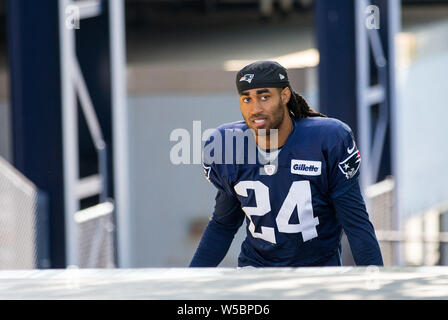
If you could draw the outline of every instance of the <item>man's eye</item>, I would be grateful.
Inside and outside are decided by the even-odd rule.
[[[245,98],[244,97],[243,102],[247,103],[250,102],[250,98]]]
[[[263,101],[267,100],[269,97],[270,96],[265,95],[267,96],[262,96],[261,99]]]

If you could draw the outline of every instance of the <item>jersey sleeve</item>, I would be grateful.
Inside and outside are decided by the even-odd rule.
[[[217,188],[217,193],[215,199],[215,205],[213,214],[204,231],[197,249],[190,263],[189,267],[216,267],[223,260],[229,249],[234,237],[244,220],[245,215],[241,208],[241,205],[235,193],[231,187],[224,173],[219,170],[224,166],[220,162],[222,156],[219,143],[213,145],[213,141],[221,137],[215,133],[205,143],[203,155],[203,168],[206,179]]]
[[[208,164],[210,163],[203,162],[202,166],[203,166],[204,175],[207,181],[208,181],[218,189],[219,191],[226,192],[228,191],[226,185],[225,180],[220,177],[218,173],[214,164],[212,163]]]
[[[348,191],[333,199],[333,205],[335,209],[336,217],[341,224],[347,237],[356,265],[361,266],[373,265],[382,266],[383,262],[380,248],[374,231],[374,227],[369,218],[363,198],[358,184],[354,184]]]
[[[359,185],[359,180],[361,157],[351,130],[345,123],[338,122],[332,133],[332,143],[328,153],[329,177],[328,175],[329,190],[336,216],[347,236],[356,265],[375,265],[382,266],[383,264],[380,248],[374,230],[374,228],[369,218]]]
[[[344,123],[341,122],[332,133],[332,137],[330,145],[328,149],[328,161],[329,171],[328,180],[330,196],[334,198],[344,193],[358,183],[359,174],[360,172],[361,156],[356,144],[354,136],[350,128]]]
[[[210,136],[207,140],[204,145],[204,149],[202,155],[202,162],[203,172],[206,179],[220,191],[225,192],[231,195],[234,194],[233,189],[229,185],[227,179],[226,174],[223,169],[226,166],[223,164],[224,156],[223,147],[222,134],[219,130],[215,130]]]

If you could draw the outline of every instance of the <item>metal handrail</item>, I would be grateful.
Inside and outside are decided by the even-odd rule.
[[[94,146],[98,154],[98,166],[101,179],[102,188],[100,194],[100,202],[104,202],[107,200],[108,190],[108,169],[107,150],[107,146],[92,102],[83,76],[78,61],[75,57],[73,60],[73,78],[76,90],[79,96],[81,108],[86,119],[88,129],[94,144]]]

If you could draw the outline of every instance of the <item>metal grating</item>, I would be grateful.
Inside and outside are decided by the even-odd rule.
[[[385,267],[386,266],[391,266],[395,265],[395,261],[396,251],[394,242],[389,241],[383,237],[383,230],[394,230],[394,183],[392,179],[386,179],[367,188],[365,193],[366,197],[366,203],[371,221],[374,226],[381,250]]]
[[[0,269],[33,269],[37,267],[37,246],[36,244],[37,234],[36,225],[37,227],[36,214],[38,205],[38,192],[36,187],[6,161],[0,157]]]
[[[114,227],[112,219],[114,207],[111,202],[106,202],[90,208],[77,212],[74,219],[78,227],[79,255],[79,268],[111,268],[115,267],[114,262],[114,242],[113,233]]]

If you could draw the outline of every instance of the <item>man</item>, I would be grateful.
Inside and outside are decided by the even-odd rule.
[[[339,120],[328,118],[310,108],[302,96],[291,89],[285,68],[273,61],[260,61],[251,64],[239,71],[236,78],[241,110],[244,120],[220,126],[206,143],[204,149],[204,168],[207,179],[218,188],[215,209],[189,267],[216,267],[225,256],[237,231],[246,218],[247,224],[247,236],[241,247],[241,252],[238,259],[238,266],[268,267],[341,266],[341,240],[342,230],[346,232],[356,265],[383,265],[380,249],[361,194],[358,179],[361,158],[350,128]],[[251,162],[249,150],[244,149],[243,157],[226,157],[230,151],[240,151],[241,147],[229,146],[229,141],[224,139],[230,132],[251,133],[248,137],[253,137],[258,149],[256,160]]]

